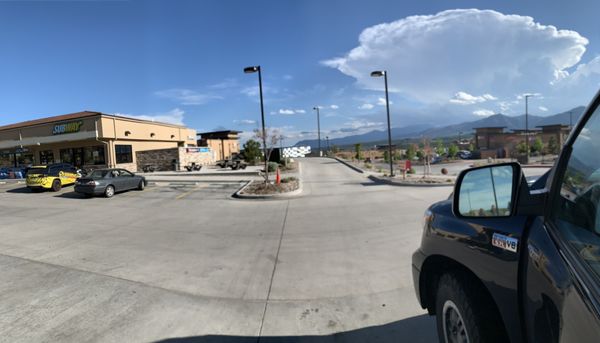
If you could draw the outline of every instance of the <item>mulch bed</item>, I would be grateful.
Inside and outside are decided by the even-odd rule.
[[[242,194],[263,195],[278,194],[290,192],[299,189],[299,183],[297,179],[284,182],[280,183],[280,185],[275,185],[274,183],[270,183],[266,184],[261,181],[254,181],[249,185],[245,188]]]

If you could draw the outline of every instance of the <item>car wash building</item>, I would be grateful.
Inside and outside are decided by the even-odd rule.
[[[178,169],[183,164],[195,161],[199,164],[212,164],[212,153],[196,149],[196,131],[182,126],[90,111],[85,111],[0,126],[0,167],[25,167],[33,165],[43,165],[53,163],[69,163],[79,168],[117,167],[135,171],[141,170],[143,166],[138,162],[158,164],[168,169]],[[151,155],[154,159],[146,158]],[[169,159],[164,162],[161,158]]]

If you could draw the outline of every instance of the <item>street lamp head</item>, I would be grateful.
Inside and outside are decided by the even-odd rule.
[[[260,66],[252,66],[244,68],[244,73],[252,73],[256,72],[260,70]]]
[[[371,73],[371,77],[380,77],[385,75],[386,73],[386,71],[374,71],[372,72]]]
[[[313,107],[313,110],[319,110],[319,107]]]

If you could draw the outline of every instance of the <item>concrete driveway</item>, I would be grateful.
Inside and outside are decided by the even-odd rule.
[[[435,323],[418,305],[413,290],[409,256],[419,245],[421,234],[421,214],[430,203],[447,197],[452,188],[413,188],[378,185],[332,159],[301,159],[305,194],[297,199],[261,201],[236,200],[229,197],[240,183],[202,184],[180,187],[152,187],[144,191],[119,194],[113,198],[82,199],[65,189],[59,193],[32,194],[13,185],[0,187],[0,237],[0,342],[56,341],[79,342],[91,341],[264,342],[296,341],[325,342],[431,342],[436,340]]]

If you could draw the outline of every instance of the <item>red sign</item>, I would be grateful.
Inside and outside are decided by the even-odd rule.
[[[404,169],[408,171],[409,170],[411,170],[411,162],[410,160],[406,160],[405,163]]]

